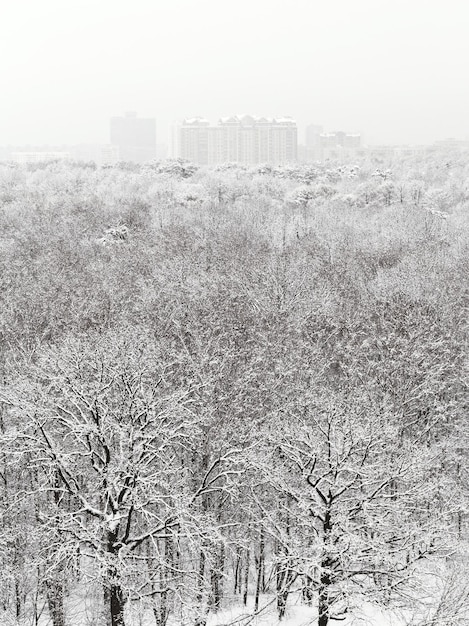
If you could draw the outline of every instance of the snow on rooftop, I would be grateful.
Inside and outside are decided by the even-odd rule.
[[[245,124],[243,125],[252,124],[286,124],[284,123],[292,124],[296,124],[296,122],[293,118],[288,116],[274,117],[269,117],[245,114],[241,115],[237,115],[226,117],[222,117],[218,120],[220,124]]]
[[[206,119],[201,117],[194,117],[190,118],[186,118],[183,120],[183,124],[186,125],[208,125],[210,124],[209,120]]]

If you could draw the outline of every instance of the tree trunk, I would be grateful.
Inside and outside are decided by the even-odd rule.
[[[211,570],[211,605],[215,613],[220,609],[223,592],[223,572],[225,556],[224,546],[222,543],[215,555],[214,563]]]
[[[164,562],[160,566],[159,585],[160,589],[159,606],[153,609],[155,620],[157,626],[165,626],[169,617],[168,592],[168,588],[171,570],[173,566],[174,558],[174,549],[173,538],[167,528],[164,540]]]
[[[234,594],[241,593],[241,560],[242,548],[239,546],[237,546],[236,549],[235,571],[234,574]]]
[[[328,559],[326,557],[321,564],[321,571],[318,598],[318,626],[328,626],[330,617],[330,599],[329,595],[331,580],[329,571],[330,564]]]
[[[205,626],[206,622],[205,612],[203,605],[203,598],[205,575],[205,566],[206,562],[205,545],[202,545],[199,558],[199,564],[198,579],[197,583],[198,587],[198,591],[196,601],[198,614],[195,621],[195,626]]]
[[[64,594],[64,589],[63,580],[54,579],[46,582],[46,592],[49,614],[53,626],[65,626]]]
[[[277,564],[276,588],[277,592],[277,609],[279,620],[282,620],[285,614],[290,589],[297,575],[289,565],[289,564],[286,558],[283,562]]]
[[[107,579],[104,586],[105,618],[106,617],[106,626],[125,626],[124,613],[126,599],[121,586],[118,581],[118,572],[116,566],[112,564],[108,567],[107,574]],[[116,559],[117,553],[115,547],[117,539],[118,529],[112,531],[108,531],[106,545],[108,556],[112,560]]]
[[[247,604],[248,591],[249,579],[250,554],[250,551],[248,547],[246,550],[245,557],[244,582],[244,586],[243,603],[245,607]]]
[[[14,587],[15,589],[15,607],[16,619],[19,621],[21,617],[22,613],[22,608],[23,606],[21,589],[20,584],[18,577],[16,574],[15,579]]]
[[[257,561],[257,576],[255,598],[254,611],[257,612],[259,607],[259,600],[260,592],[264,590],[265,568],[265,543],[264,530],[261,526],[260,534],[259,547],[259,555]]]
[[[330,595],[332,580],[332,570],[333,562],[328,554],[324,554],[321,563],[321,567],[319,580],[318,599],[318,626],[328,626],[330,617],[331,600]],[[323,540],[327,548],[327,544],[332,528],[332,524],[330,506],[329,502],[324,515],[323,528]]]
[[[124,618],[125,598],[121,587],[117,584],[111,584],[109,597],[110,599],[110,606],[111,626],[125,626]]]
[[[303,578],[302,596],[304,602],[307,606],[311,606],[313,598],[313,578],[309,574],[305,574]]]
[[[124,615],[126,600],[120,585],[113,582],[108,582],[104,587],[104,602],[105,620],[106,626],[125,626]],[[109,578],[112,580],[115,579],[115,574],[112,576],[110,572]]]
[[[279,562],[276,567],[276,582],[277,604],[277,609],[279,620],[283,618],[286,608],[286,599],[284,593],[285,565]]]

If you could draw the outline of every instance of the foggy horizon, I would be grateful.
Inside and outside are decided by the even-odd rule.
[[[170,126],[176,120],[200,115],[215,123],[220,117],[246,113],[263,116],[291,116],[298,122],[298,141],[303,144],[305,127],[310,124],[322,125],[325,131],[361,132],[365,144],[426,144],[450,137],[464,139],[469,136],[467,120],[469,89],[463,76],[469,52],[469,44],[465,32],[467,11],[463,3],[414,1],[410,7],[400,0],[392,4],[361,0],[352,4],[339,0],[324,6],[302,0],[287,4],[278,0],[250,2],[222,3],[212,0],[168,2],[108,2],[42,0],[40,4],[29,1],[4,6],[1,29],[1,71],[4,96],[0,105],[0,145],[42,145],[109,143],[109,118],[131,111],[156,119],[158,143],[169,144]]]

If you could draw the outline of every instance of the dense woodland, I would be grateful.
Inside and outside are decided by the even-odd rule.
[[[468,624],[469,592],[466,554],[468,498],[468,453],[469,154],[439,154],[381,162],[326,163],[284,168],[235,166],[201,169],[180,161],[96,168],[92,163],[0,164],[0,623],[56,626],[206,625],[228,606],[243,606],[237,625],[248,626],[256,615],[270,623],[286,617],[292,600],[310,605],[316,626],[332,626],[366,602],[391,610],[400,608],[414,626]]]

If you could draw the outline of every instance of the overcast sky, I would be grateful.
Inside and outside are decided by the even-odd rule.
[[[469,138],[469,4],[462,0],[119,0],[0,0],[0,145],[109,142],[109,118],[131,109],[143,116],[157,117],[158,142],[167,143],[168,127],[174,119],[201,115],[215,121],[221,116],[233,114],[290,115],[297,119],[301,133],[307,123],[322,124],[326,130],[362,131],[367,143],[424,143],[447,137]]]

